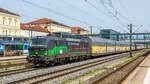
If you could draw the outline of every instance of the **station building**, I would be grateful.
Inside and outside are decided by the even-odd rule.
[[[17,14],[9,11],[2,8],[0,8],[0,39],[5,39],[9,38],[13,39],[19,37],[20,37],[20,15]]]
[[[43,18],[41,19],[40,19],[26,23],[25,24],[25,25],[36,26],[40,26],[42,28],[47,29],[50,33],[59,32],[64,32],[71,33],[71,27],[68,26],[63,24],[47,18]]]
[[[39,26],[33,26],[22,24],[21,25],[21,37],[24,38],[25,41],[29,41],[32,37],[37,36],[45,36],[49,34],[49,33],[48,29],[43,28]]]
[[[89,31],[86,30],[80,27],[72,27],[71,30],[71,34],[86,35],[90,34]]]

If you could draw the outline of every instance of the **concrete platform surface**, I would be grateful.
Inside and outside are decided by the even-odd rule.
[[[15,59],[22,58],[26,58],[27,56],[28,55],[24,55],[22,56],[10,56],[4,57],[0,57],[0,62],[2,60]]]
[[[127,77],[125,81],[124,80],[122,84],[150,84],[150,55],[135,69],[128,77]]]

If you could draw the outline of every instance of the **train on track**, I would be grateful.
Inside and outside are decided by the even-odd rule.
[[[24,54],[28,54],[29,43],[24,41],[9,40],[0,40],[0,56],[19,56]]]
[[[130,47],[128,42],[120,41],[116,41],[105,39],[100,38],[95,36],[87,36],[83,38],[79,39],[63,38],[56,37],[52,36],[36,36],[38,37],[33,37],[31,44],[29,48],[29,56],[27,56],[27,60],[28,62],[32,62],[35,65],[53,65],[56,63],[65,63],[71,61],[76,61],[83,60],[88,58],[95,57],[108,54],[129,51],[129,47]],[[143,47],[143,46],[138,44],[134,44],[132,47],[133,50],[138,49],[144,48]]]

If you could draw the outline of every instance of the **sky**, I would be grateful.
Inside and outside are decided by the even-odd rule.
[[[150,10],[150,0],[0,0],[0,8],[3,8],[9,11],[14,12],[18,14],[20,14],[22,23],[30,22],[31,21],[42,18],[48,18],[64,24],[72,27],[77,26],[77,27],[81,27],[89,31],[90,31],[90,26],[93,26],[93,33],[99,33],[101,28],[102,29],[112,29],[121,32],[129,32],[128,24],[133,24],[133,32],[150,32],[149,28],[150,26],[149,21],[150,23],[150,19],[149,17],[150,13],[149,8]]]

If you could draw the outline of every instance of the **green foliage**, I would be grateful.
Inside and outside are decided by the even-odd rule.
[[[8,65],[12,64],[12,62],[7,62]]]
[[[8,68],[5,68],[5,70],[8,70]]]
[[[61,82],[61,84],[66,84],[63,82]]]
[[[81,80],[80,79],[78,84],[82,84]]]

